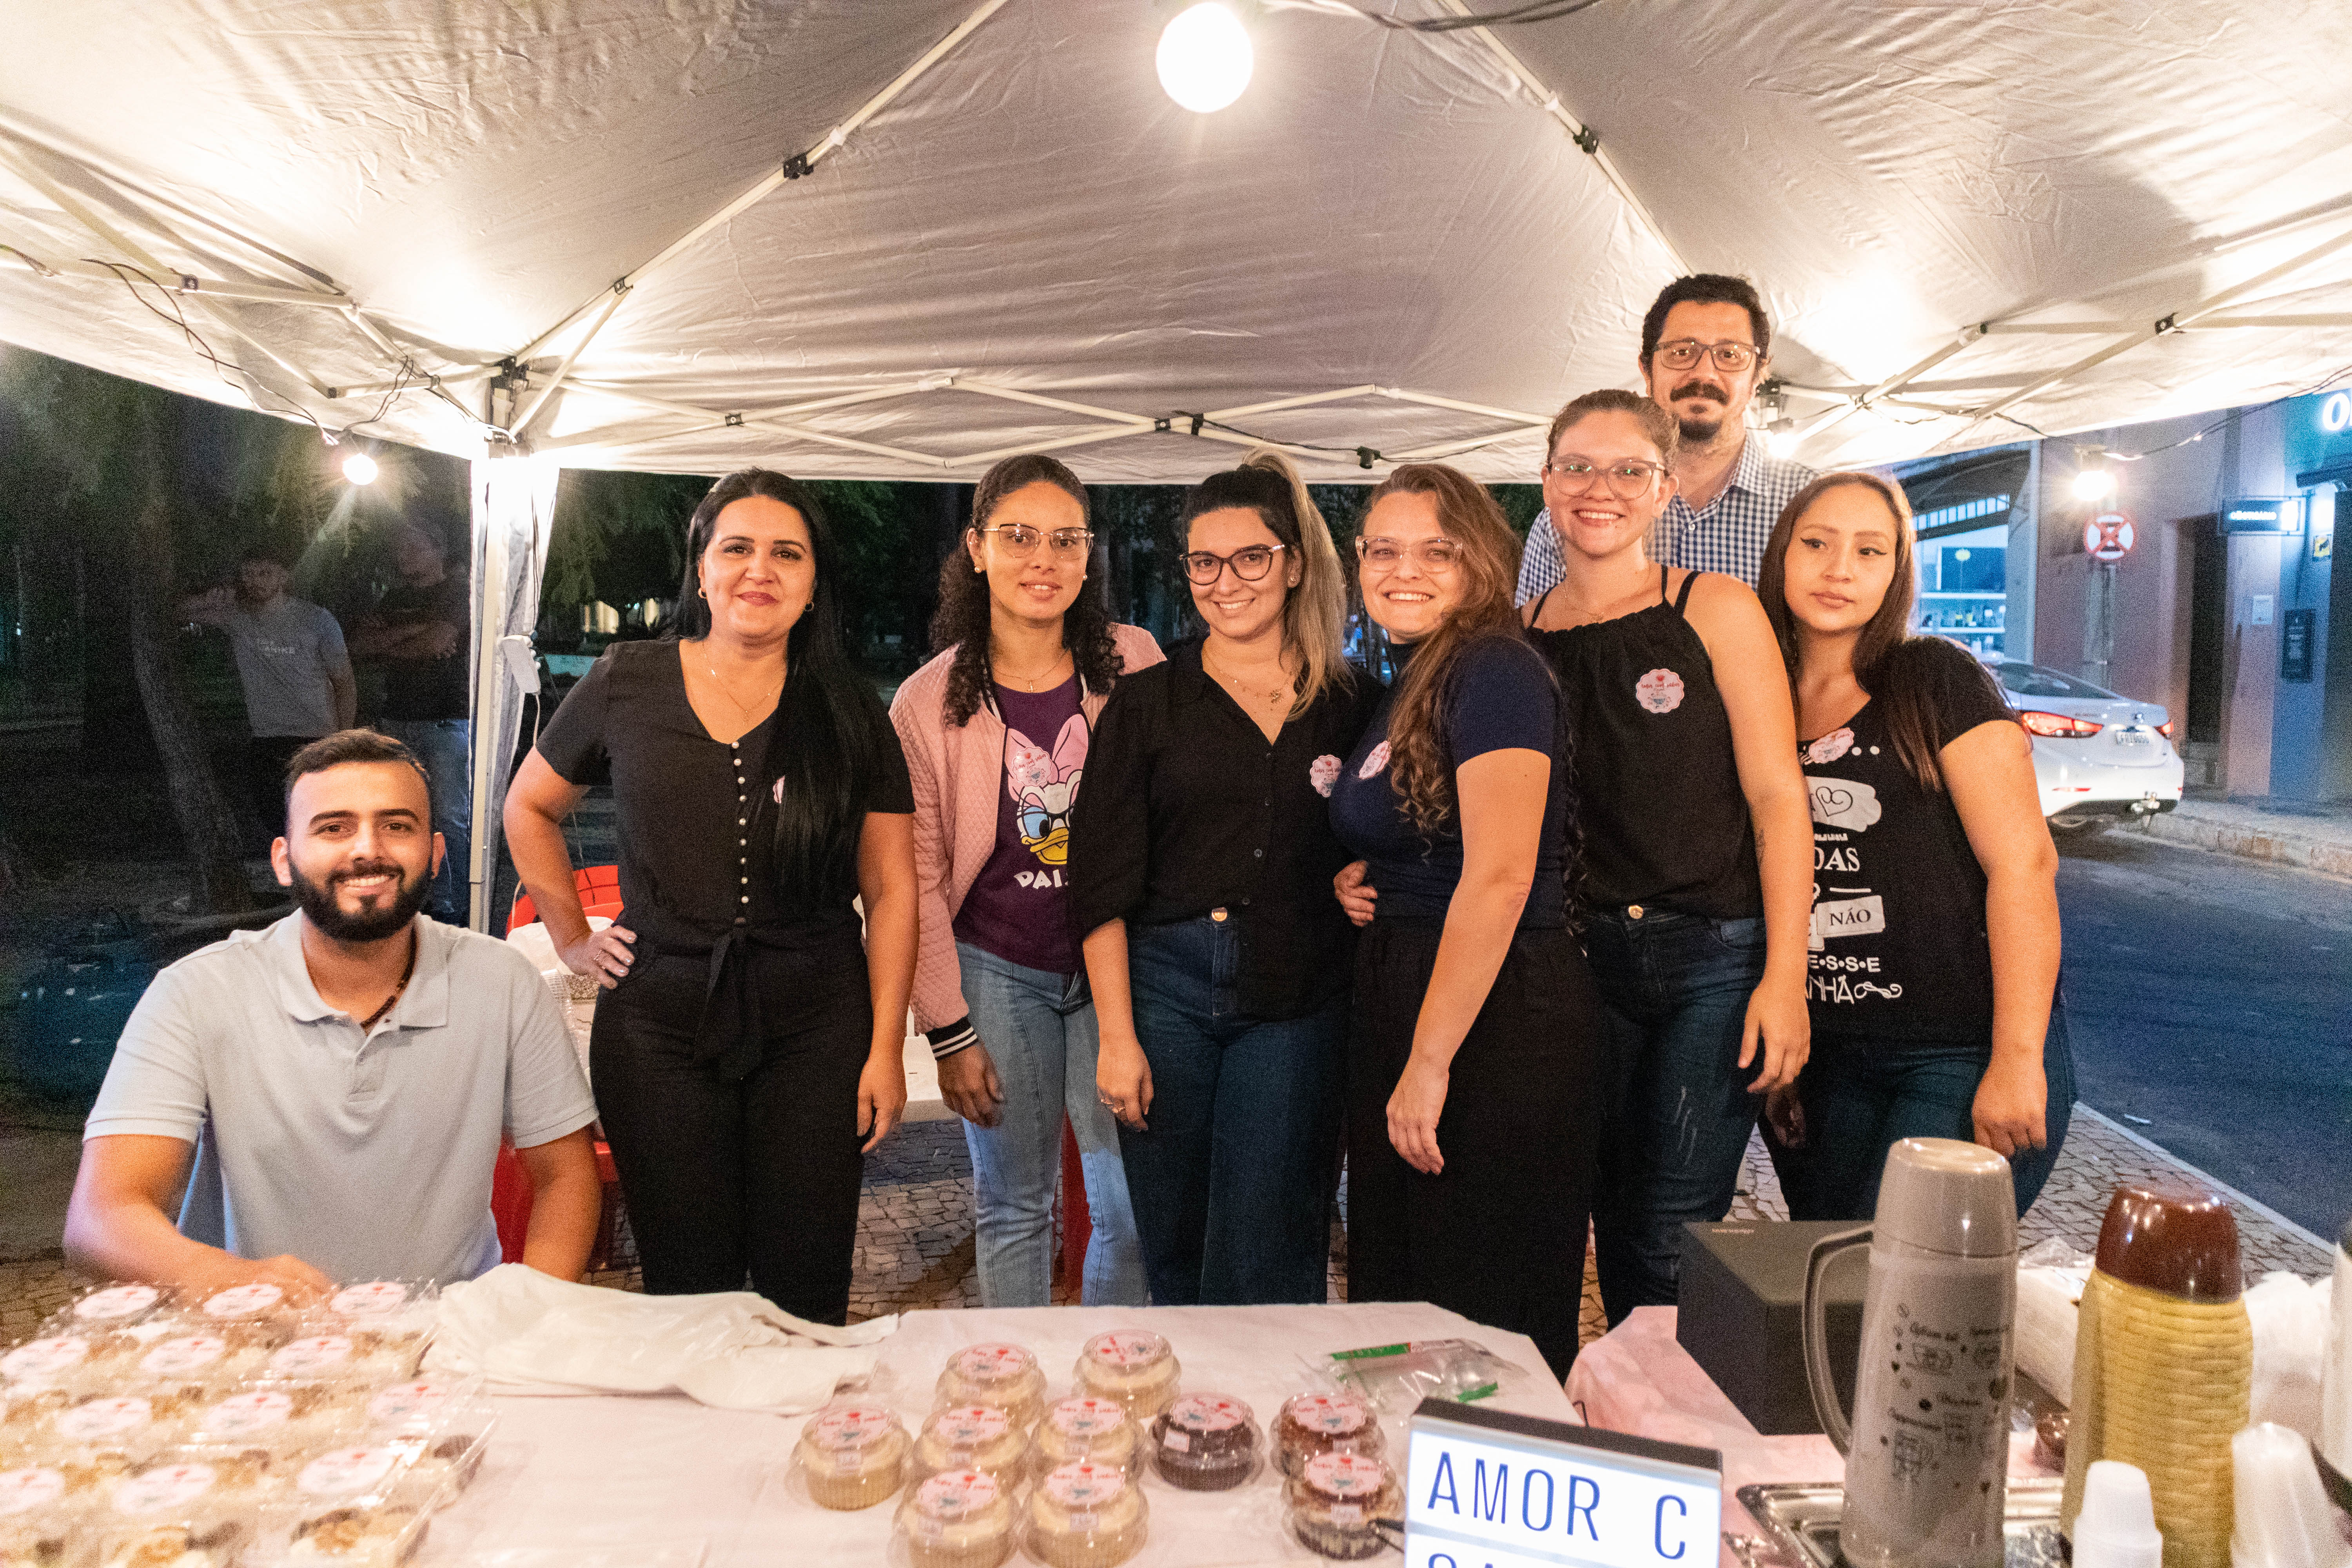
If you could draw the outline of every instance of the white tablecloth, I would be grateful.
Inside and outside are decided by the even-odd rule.
[[[804,1419],[712,1411],[679,1397],[499,1399],[500,1423],[475,1485],[433,1523],[418,1568],[488,1560],[563,1568],[618,1568],[661,1552],[664,1568],[688,1568],[669,1552],[700,1550],[707,1568],[796,1563],[903,1563],[890,1535],[895,1501],[854,1513],[828,1511],[811,1503],[788,1461]],[[1166,1335],[1179,1358],[1186,1391],[1228,1393],[1249,1403],[1265,1428],[1285,1397],[1308,1385],[1301,1358],[1410,1339],[1468,1337],[1530,1372],[1524,1387],[1490,1402],[1496,1406],[1569,1421],[1575,1415],[1530,1342],[1423,1303],[1338,1306],[917,1311],[884,1346],[871,1394],[915,1430],[933,1405],[933,1385],[949,1354],[964,1345],[1000,1339],[1029,1346],[1047,1370],[1050,1397],[1061,1397],[1084,1340],[1107,1329],[1140,1325]],[[1324,1563],[1283,1532],[1277,1478],[1269,1463],[1246,1486],[1226,1493],[1183,1492],[1147,1477],[1151,1534],[1134,1568]]]

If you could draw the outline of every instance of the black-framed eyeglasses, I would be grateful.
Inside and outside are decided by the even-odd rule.
[[[1094,534],[1089,531],[1064,529],[1045,533],[1025,524],[985,526],[977,531],[999,536],[1000,547],[1014,558],[1026,558],[1034,554],[1041,542],[1046,544],[1054,559],[1068,560],[1082,558],[1088,552]]]
[[[1696,340],[1684,339],[1659,344],[1654,353],[1670,370],[1687,370],[1696,365],[1703,355],[1710,357],[1716,367],[1728,374],[1742,374],[1760,357],[1754,345],[1734,340],[1706,344]]]
[[[1636,459],[1627,459],[1600,466],[1586,458],[1572,457],[1554,460],[1544,465],[1544,474],[1559,482],[1567,495],[1576,497],[1590,494],[1595,483],[1604,480],[1611,493],[1620,500],[1635,500],[1646,493],[1656,479],[1667,472],[1662,466]]]
[[[1364,564],[1381,570],[1393,570],[1408,552],[1425,570],[1448,573],[1459,564],[1463,553],[1459,543],[1445,538],[1424,538],[1407,543],[1384,536],[1359,537],[1356,542],[1359,558]]]
[[[1206,552],[1192,552],[1179,558],[1189,581],[1199,585],[1211,585],[1217,582],[1225,567],[1230,565],[1236,577],[1244,582],[1255,582],[1265,578],[1273,566],[1276,555],[1286,545],[1249,545],[1228,555],[1221,556]]]

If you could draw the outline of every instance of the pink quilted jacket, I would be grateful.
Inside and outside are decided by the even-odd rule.
[[[990,706],[982,706],[962,727],[948,726],[943,710],[953,648],[936,656],[898,688],[889,709],[909,768],[916,805],[914,824],[919,880],[919,953],[911,1002],[916,1026],[924,1031],[956,1023],[968,1016],[952,929],[954,915],[995,847],[998,793],[1003,788],[1004,721]],[[1153,636],[1140,627],[1116,623],[1111,627],[1123,670],[1131,672],[1164,660]],[[1108,700],[1108,693],[1088,691],[1081,709],[1091,726]]]

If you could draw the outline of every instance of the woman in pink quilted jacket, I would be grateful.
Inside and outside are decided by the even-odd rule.
[[[1119,675],[1162,660],[1149,632],[1108,621],[1093,563],[1087,490],[1066,467],[1053,458],[1028,454],[995,464],[976,487],[972,525],[943,566],[932,641],[941,651],[899,688],[890,709],[913,780],[921,936],[911,1007],[936,1056],[943,1098],[962,1117],[976,1178],[978,1270],[985,1307],[1047,1306],[1061,1122],[1066,1111],[1079,1144],[1093,1230],[1082,1287],[1086,1304],[1144,1305],[1147,1291],[1115,1122],[1096,1094],[1097,1030],[1066,891],[1070,810],[1082,784],[1093,725]]]

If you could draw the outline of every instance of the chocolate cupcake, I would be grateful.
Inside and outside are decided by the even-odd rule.
[[[1315,1392],[1297,1395],[1285,1402],[1272,1433],[1277,1464],[1285,1477],[1297,1479],[1309,1460],[1325,1452],[1349,1452],[1379,1458],[1384,1449],[1384,1437],[1369,1406],[1351,1394]]]
[[[1250,1406],[1227,1395],[1203,1394],[1181,1396],[1153,1421],[1150,1430],[1153,1462],[1161,1477],[1176,1487],[1193,1490],[1224,1490],[1243,1484],[1255,1468],[1259,1435]]]
[[[1375,1527],[1379,1521],[1399,1521],[1402,1514],[1402,1490],[1388,1467],[1379,1459],[1357,1453],[1328,1452],[1310,1458],[1286,1489],[1286,1518],[1296,1539],[1320,1556],[1339,1560],[1359,1560],[1380,1554],[1387,1543]]]

